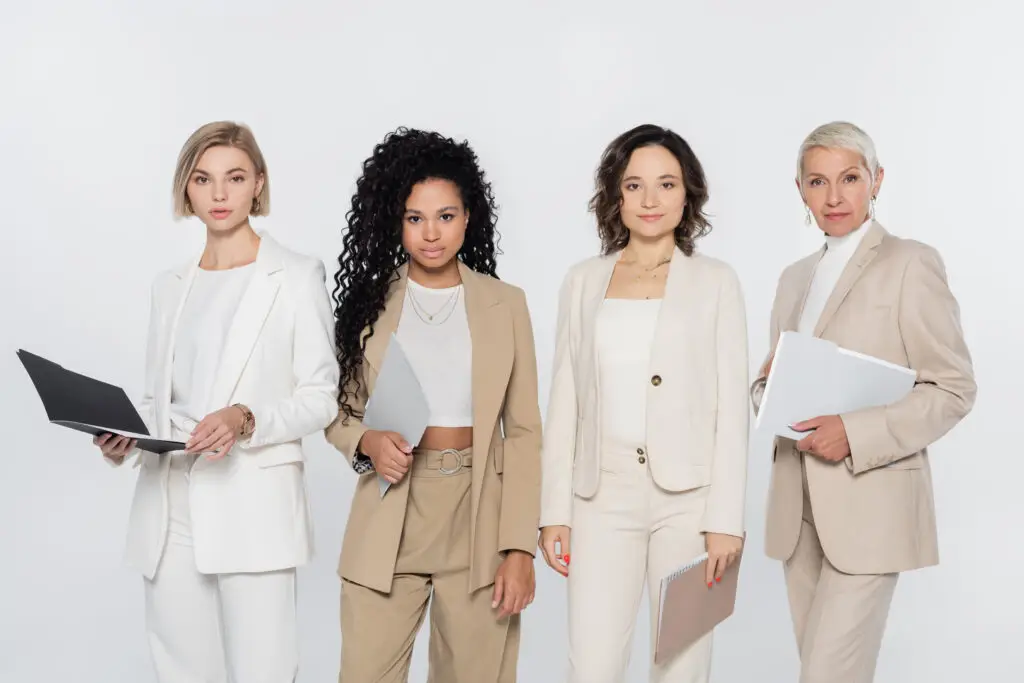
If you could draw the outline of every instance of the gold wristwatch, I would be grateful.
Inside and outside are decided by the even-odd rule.
[[[242,404],[234,404],[232,407],[239,409],[243,414],[244,418],[240,436],[243,438],[247,438],[251,436],[255,429],[255,417],[251,410],[246,406]]]

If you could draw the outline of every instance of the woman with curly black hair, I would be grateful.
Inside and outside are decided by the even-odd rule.
[[[571,267],[562,287],[553,375],[543,447],[543,488],[540,544],[548,565],[568,579],[570,683],[616,683],[625,677],[638,607],[646,583],[651,604],[652,634],[657,634],[662,579],[694,560],[712,590],[731,587],[743,542],[748,430],[747,337],[743,296],[735,271],[724,262],[699,253],[695,242],[711,229],[704,210],[709,194],[702,166],[687,142],[672,130],[644,124],[624,133],[608,144],[599,166],[592,202],[604,253]],[[711,632],[679,652],[661,654],[652,662],[650,680],[665,683],[707,683],[711,669]]]
[[[336,340],[341,370],[339,416],[325,434],[360,475],[347,525],[340,559],[342,652],[341,683],[406,682],[415,638],[431,597],[430,680],[479,683],[515,681],[521,612],[534,598],[533,558],[539,519],[541,418],[537,399],[537,373],[531,321],[523,291],[496,279],[496,208],[490,187],[471,147],[433,132],[402,129],[388,135],[365,163],[353,198],[336,279]],[[368,429],[361,420],[391,338],[397,339],[429,401],[429,425],[418,444],[407,444],[398,433]],[[384,479],[391,486],[382,496],[377,479]]]

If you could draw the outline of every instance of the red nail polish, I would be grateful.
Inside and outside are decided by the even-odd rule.
[[[564,555],[564,559],[566,564],[569,564],[570,560],[570,556],[568,553]]]
[[[718,582],[722,581],[720,577],[716,577],[715,581]]]
[[[712,588],[713,586],[713,582],[709,582],[708,585],[709,588]]]

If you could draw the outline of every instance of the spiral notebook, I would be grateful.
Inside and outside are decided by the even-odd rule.
[[[734,610],[742,552],[723,574],[720,581],[709,588],[705,579],[708,554],[704,553],[661,580],[655,651],[655,663],[659,665],[679,653],[708,633],[732,614]]]

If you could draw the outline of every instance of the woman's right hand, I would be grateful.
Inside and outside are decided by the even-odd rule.
[[[94,445],[99,447],[104,457],[119,463],[130,451],[136,447],[137,440],[122,436],[105,433],[100,435],[95,436],[93,440]]]
[[[402,479],[407,472],[412,462],[412,448],[401,435],[395,432],[388,431],[368,430],[364,434],[359,443],[358,450],[370,458],[377,473],[382,476],[391,484],[395,484]]]
[[[548,565],[557,572],[564,576],[568,576],[570,557],[570,541],[571,529],[567,526],[558,525],[542,527],[540,535],[539,546]],[[558,549],[556,553],[556,542]]]

